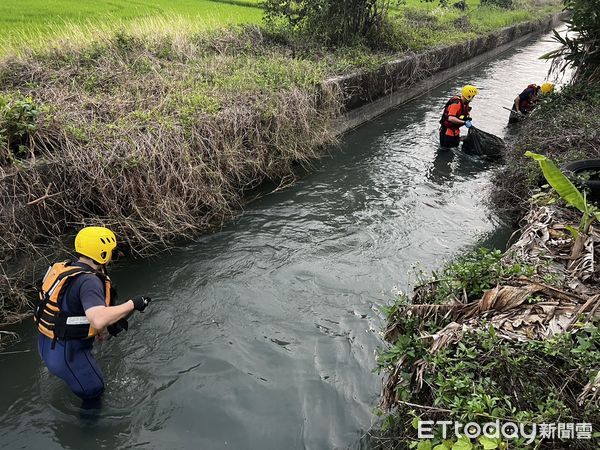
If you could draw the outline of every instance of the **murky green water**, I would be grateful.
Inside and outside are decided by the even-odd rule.
[[[145,314],[134,317],[128,335],[98,347],[98,356],[108,382],[103,411],[97,417],[81,417],[76,399],[57,379],[50,377],[37,356],[31,324],[22,325],[23,342],[8,350],[25,352],[0,355],[0,448],[36,448],[269,449],[320,449],[358,447],[373,421],[371,410],[377,403],[381,380],[372,370],[382,322],[378,308],[394,299],[393,288],[408,286],[412,265],[419,260],[423,269],[437,268],[460,249],[484,241],[503,245],[508,231],[485,205],[490,165],[459,153],[440,150],[437,145],[438,122],[444,102],[468,81],[482,90],[473,105],[474,125],[505,137],[508,112],[503,110],[528,83],[544,81],[549,66],[536,58],[555,46],[539,39],[455,80],[345,136],[341,149],[317,164],[316,169],[291,188],[271,194],[249,206],[239,218],[219,232],[153,260],[114,267],[112,274],[123,296],[144,293],[157,299]]]

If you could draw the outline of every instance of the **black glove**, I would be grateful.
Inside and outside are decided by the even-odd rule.
[[[139,311],[141,312],[145,310],[145,309],[151,301],[150,297],[139,296],[132,299],[131,299],[134,305],[134,309]]]
[[[115,323],[107,327],[107,330],[111,336],[115,337],[121,332],[124,330],[127,331],[128,329],[128,321],[124,318],[122,319],[121,319]]]

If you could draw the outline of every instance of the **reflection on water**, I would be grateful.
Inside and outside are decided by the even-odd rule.
[[[435,157],[433,163],[427,172],[428,176],[427,178],[434,183],[441,185],[448,181],[452,180],[452,167],[455,157],[455,152],[453,149],[449,149],[439,146],[435,151]]]
[[[99,348],[99,359],[108,383],[102,411],[82,413],[76,400],[59,381],[48,376],[35,351],[0,356],[0,445],[7,448],[179,448],[236,449],[341,448],[361,446],[361,438],[373,422],[372,409],[378,401],[380,378],[372,372],[382,322],[378,308],[394,299],[392,289],[408,287],[413,264],[418,261],[424,269],[437,267],[463,247],[483,240],[492,244],[507,238],[497,218],[483,204],[489,184],[489,163],[456,151],[442,150],[437,145],[438,120],[445,102],[467,82],[477,85],[481,92],[473,105],[474,124],[483,130],[504,136],[509,105],[523,85],[544,80],[548,65],[536,58],[550,49],[549,43],[535,42],[434,90],[402,109],[388,114],[347,135],[340,149],[294,186],[262,198],[220,231],[153,259],[114,266],[112,275],[123,297],[143,293],[157,299],[143,315],[134,316],[128,334]],[[23,340],[14,350],[35,348],[30,322],[22,325]]]

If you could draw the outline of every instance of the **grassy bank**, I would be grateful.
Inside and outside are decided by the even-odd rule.
[[[281,31],[248,26],[207,30],[185,16],[138,19],[118,31],[110,25],[75,30],[43,48],[35,47],[4,56],[0,61],[0,231],[2,235],[0,293],[4,307],[0,307],[0,323],[14,320],[29,312],[22,286],[31,285],[37,276],[34,263],[67,251],[70,233],[83,225],[106,224],[116,231],[127,250],[136,255],[147,255],[220,224],[243,206],[244,193],[267,180],[292,179],[297,166],[307,166],[336,140],[332,123],[341,114],[342,94],[336,87],[323,87],[323,79],[359,69],[372,69],[403,54],[466,39],[512,21],[533,17],[557,8],[523,3],[520,8],[509,10],[473,6],[465,12],[453,8],[404,6],[394,12],[383,41],[325,48],[314,42],[292,39]],[[489,23],[492,11],[500,20]]]
[[[506,253],[482,249],[463,255],[419,286],[412,299],[402,298],[387,311],[388,325],[385,336],[390,345],[378,355],[378,368],[386,374],[380,412],[383,417],[382,428],[372,439],[380,448],[457,449],[537,448],[570,449],[597,449],[597,442],[590,431],[589,438],[543,438],[539,430],[536,438],[460,438],[452,431],[443,436],[441,426],[434,427],[434,437],[418,436],[418,421],[455,421],[464,424],[472,422],[482,426],[488,422],[515,423],[524,426],[530,434],[534,424],[587,423],[597,432],[600,409],[596,392],[600,386],[600,345],[600,314],[596,311],[599,301],[594,283],[581,284],[584,290],[576,294],[567,284],[575,279],[565,276],[564,268],[552,267],[548,257],[535,261],[539,243],[531,239],[522,241]],[[546,229],[555,233],[574,218],[555,209],[542,211],[552,217]],[[539,212],[530,214],[527,231],[540,230],[536,223]],[[552,252],[559,251],[555,242],[545,242]]]
[[[83,49],[75,46],[21,58],[8,58],[0,63],[5,136],[0,157],[1,226],[4,246],[0,258],[4,267],[21,262],[23,253],[42,256],[54,248],[64,248],[58,238],[84,224],[103,223],[116,231],[125,247],[142,256],[221,222],[242,206],[244,192],[266,180],[290,176],[296,167],[317,157],[324,145],[336,141],[330,129],[331,119],[339,113],[338,93],[315,90],[327,72],[325,64],[289,56],[284,49],[268,43],[258,28],[219,32],[213,36],[202,34],[160,36],[120,34]]]
[[[562,92],[554,94],[535,111],[528,120],[521,125],[517,142],[509,148],[507,159],[510,163],[497,172],[494,178],[495,188],[492,192],[492,200],[495,207],[506,214],[514,220],[518,220],[529,208],[529,200],[532,192],[544,183],[535,162],[523,155],[528,150],[546,155],[560,165],[564,163],[581,159],[593,159],[600,158],[598,110],[600,110],[600,84],[584,84],[566,87]]]
[[[404,295],[386,311],[388,324],[385,336],[390,345],[378,355],[378,367],[386,376],[380,412],[384,418],[382,431],[373,438],[382,448],[457,449],[485,448],[597,448],[600,411],[598,395],[600,384],[600,309],[599,274],[594,263],[600,256],[600,232],[592,225],[587,232],[568,232],[580,228],[581,213],[563,202],[553,190],[539,189],[544,183],[538,163],[524,156],[525,151],[534,151],[564,162],[582,158],[598,158],[598,128],[599,85],[587,84],[582,86],[570,86],[550,98],[523,123],[516,139],[506,156],[506,164],[496,175],[493,194],[495,203],[516,215],[525,216],[517,240],[504,252],[481,249],[462,255],[431,276],[422,275],[412,298]],[[539,433],[534,439],[458,438],[452,433],[443,438],[439,426],[433,438],[418,438],[417,427],[420,420],[449,420],[482,424],[496,420],[521,424],[531,431],[534,424],[553,423],[587,423],[593,426],[593,432],[578,440],[567,435],[543,438]]]
[[[395,8],[391,14],[391,20],[393,45],[399,48],[415,51],[419,51],[441,45],[458,43],[495,30],[521,22],[545,17],[560,10],[560,6],[555,2],[540,3],[536,4],[528,2],[516,4],[514,8],[506,9],[488,5],[481,5],[478,0],[466,1],[467,7],[463,10],[453,7],[441,8],[437,2],[423,2],[419,0],[409,0],[403,6]]]

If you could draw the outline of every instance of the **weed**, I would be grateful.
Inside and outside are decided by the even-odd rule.
[[[438,408],[451,411],[443,419],[482,423],[499,418],[504,421],[521,423],[585,422],[595,423],[598,410],[592,404],[583,408],[578,404],[574,394],[580,391],[596,373],[594,369],[600,366],[600,329],[597,324],[588,323],[571,334],[559,334],[547,341],[510,342],[497,338],[493,328],[467,333],[458,344],[441,351],[432,356],[419,334],[414,332],[413,324],[409,324],[394,346],[379,355],[380,369],[387,369],[402,357],[411,362],[420,361],[429,368],[423,373],[422,388],[418,388],[417,382],[410,373],[400,374],[396,388],[400,399],[411,404],[432,405],[434,410]],[[401,443],[409,441],[415,437],[405,418],[410,413],[410,409],[400,406],[387,423],[385,432],[403,436]],[[436,414],[421,411],[417,418],[423,420],[430,420]],[[442,444],[441,436],[432,440],[433,446]],[[420,441],[414,440],[414,446]]]
[[[26,97],[18,93],[11,95],[0,95],[0,163],[7,160],[12,155],[22,157],[29,153],[29,144],[31,135],[37,130],[37,122],[40,112],[39,108],[30,95]]]
[[[468,252],[448,264],[440,274],[433,272],[433,278],[428,280],[421,280],[424,285],[435,283],[434,297],[430,301],[437,303],[441,303],[449,299],[461,299],[461,301],[470,301],[480,298],[483,292],[495,286],[504,278],[511,276],[525,275],[530,276],[536,272],[534,267],[518,263],[507,265],[502,263],[502,253],[498,250],[491,250],[484,248],[479,249]]]

